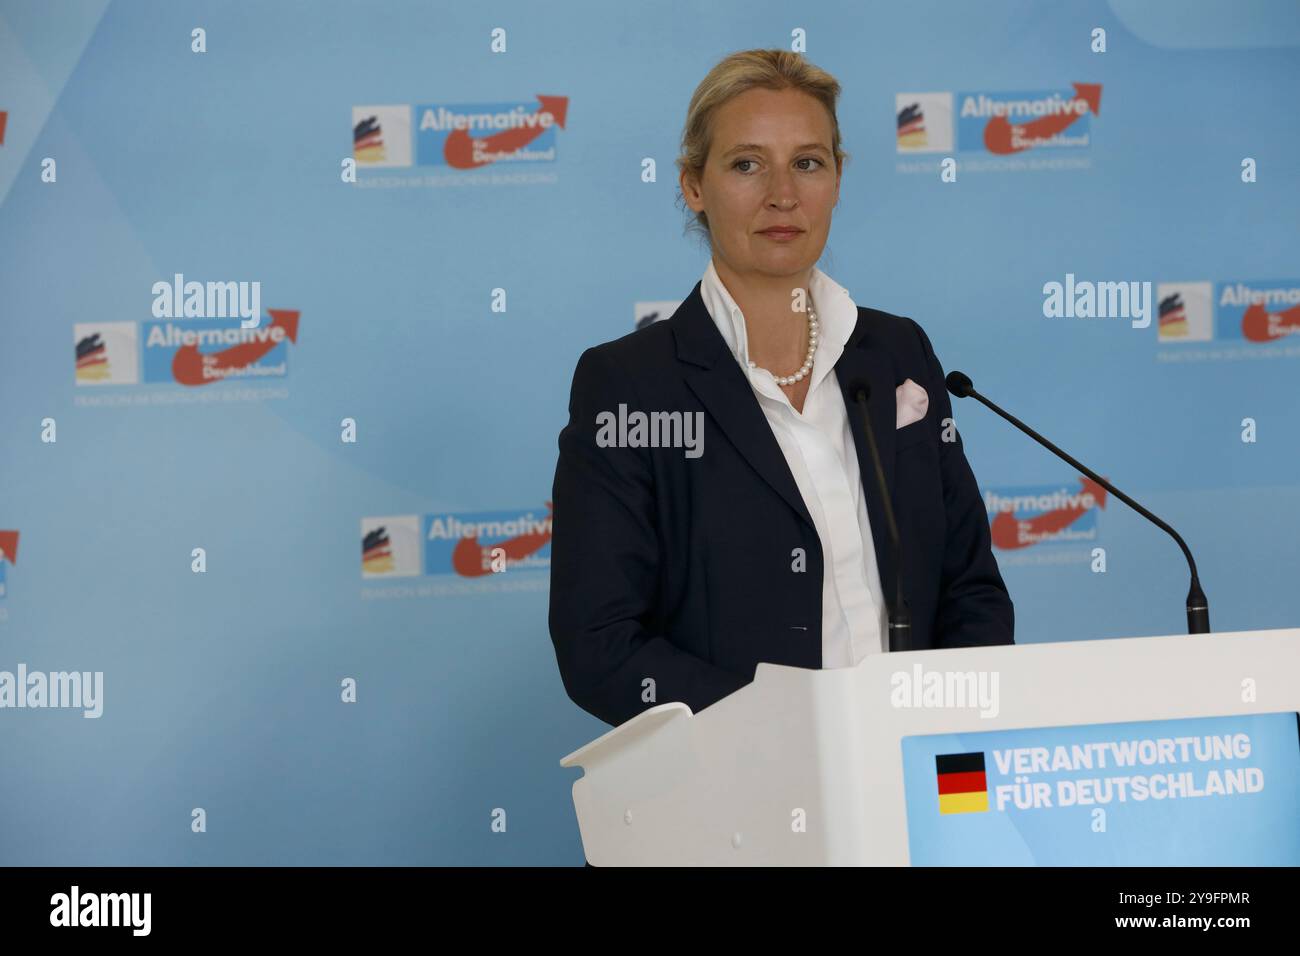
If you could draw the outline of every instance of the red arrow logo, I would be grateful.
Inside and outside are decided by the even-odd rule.
[[[461,538],[453,551],[452,564],[457,574],[466,577],[476,577],[491,573],[491,552],[499,548],[504,550],[507,563],[519,560],[537,551],[551,540],[550,521],[544,523],[544,529],[526,533],[504,541],[485,546],[479,545],[477,536]],[[552,518],[553,504],[547,500],[548,518]]]
[[[488,153],[511,153],[531,142],[548,129],[535,120],[535,126],[527,124],[502,131],[478,140],[482,150]],[[444,158],[450,167],[460,169],[473,169],[496,162],[493,157],[480,162],[474,160],[474,140],[466,128],[453,130],[447,137],[444,146]],[[565,128],[568,97],[548,96],[538,94],[539,107],[530,116],[539,118],[544,113],[550,113],[556,125]]]
[[[212,353],[201,353],[196,345],[180,346],[173,359],[172,370],[175,381],[180,384],[194,386],[208,384],[222,379],[221,370],[245,367],[259,360],[278,345],[271,333],[272,328],[281,328],[289,340],[295,343],[300,312],[296,310],[280,310],[268,309],[273,320],[270,325],[254,332],[255,339]],[[209,376],[204,375],[204,367],[219,370],[217,374]]]
[[[1017,519],[1011,511],[999,511],[991,523],[991,535],[994,546],[1007,550],[1022,548],[1039,542],[1043,536],[1063,530],[1088,511],[1091,506],[1080,499],[1076,504],[1045,512],[1027,520]],[[1096,506],[1105,508],[1106,490],[1092,480],[1081,476],[1081,499],[1084,493],[1091,493]]]
[[[1064,111],[1040,117],[1023,124],[1012,124],[1006,116],[994,116],[986,125],[984,132],[984,143],[989,152],[996,154],[1010,154],[1032,148],[1039,139],[1049,138],[1065,130],[1085,114],[1072,111]],[[1086,101],[1091,114],[1099,114],[1102,84],[1073,83],[1076,98]]]
[[[1292,334],[1291,330],[1300,330],[1300,305],[1270,315],[1266,306],[1261,303],[1254,303],[1247,308],[1242,319],[1242,334],[1247,340],[1257,342],[1270,342],[1281,336]]]
[[[15,530],[10,531],[0,531],[0,556],[8,560],[10,564],[16,564],[16,560],[18,545],[19,532]]]

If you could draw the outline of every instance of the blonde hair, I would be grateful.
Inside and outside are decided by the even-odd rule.
[[[806,60],[804,55],[780,49],[752,49],[731,54],[715,65],[699,84],[691,98],[681,141],[681,154],[676,162],[679,174],[687,170],[697,182],[701,179],[712,143],[712,123],[717,110],[729,100],[751,89],[760,88],[776,91],[795,89],[812,96],[824,106],[830,118],[832,131],[832,149],[838,171],[849,156],[843,149],[835,106],[842,88],[833,76]],[[706,213],[692,213],[686,229],[700,231],[705,238],[711,238]],[[685,198],[679,187],[679,199],[685,207]]]

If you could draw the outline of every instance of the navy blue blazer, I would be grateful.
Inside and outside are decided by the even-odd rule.
[[[776,438],[745,376],[703,303],[699,282],[671,318],[582,352],[573,375],[568,424],[561,430],[554,482],[549,627],[564,688],[579,707],[615,726],[660,703],[683,700],[696,713],[751,681],[758,661],[821,668],[823,561],[820,539]],[[860,412],[847,387],[859,375],[871,384],[868,407],[903,545],[903,590],[911,612],[914,650],[1013,643],[1014,609],[991,549],[988,517],[960,439],[941,441],[942,420],[952,415],[943,370],[924,331],[912,319],[859,307],[857,324],[834,369],[848,408],[884,594],[891,595],[896,571]],[[702,455],[688,458],[682,448],[604,447],[597,443],[598,413],[618,413],[620,403],[630,412],[704,412]],[[909,377],[930,395],[926,417],[897,430],[895,388]],[[806,570],[796,571],[795,548],[805,549]]]

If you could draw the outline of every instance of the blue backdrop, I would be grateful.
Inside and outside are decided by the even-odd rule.
[[[0,709],[0,864],[576,864],[583,858],[562,756],[607,728],[566,699],[547,632],[548,497],[573,369],[580,351],[669,313],[703,273],[707,252],[684,232],[673,163],[691,91],[727,52],[797,44],[844,85],[839,115],[849,159],[823,268],[863,304],[915,317],[941,359],[1181,530],[1197,556],[1215,631],[1295,626],[1300,368],[1300,123],[1300,5],[1280,2],[893,3],[600,3],[6,2],[0,15],[0,670],[103,672],[99,718],[70,709]],[[954,412],[988,501],[1056,494],[994,522],[1021,643],[1183,631],[1187,570],[1172,540],[1115,501],[1082,500],[1078,475],[978,405],[958,401]],[[1151,321],[1045,316],[1045,283],[1151,282]],[[167,315],[154,285],[257,281],[258,322]],[[1051,125],[1053,102],[1077,110],[1057,140],[1008,152],[996,116]],[[497,544],[515,561],[505,574],[484,573],[483,548]],[[1018,547],[1018,527],[1051,535]]]

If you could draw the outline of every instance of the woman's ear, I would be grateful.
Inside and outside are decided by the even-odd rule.
[[[692,211],[699,212],[700,208],[695,204],[699,202],[698,195],[698,184],[691,175],[689,170],[683,170],[680,175],[679,182],[682,194],[688,206]]]

